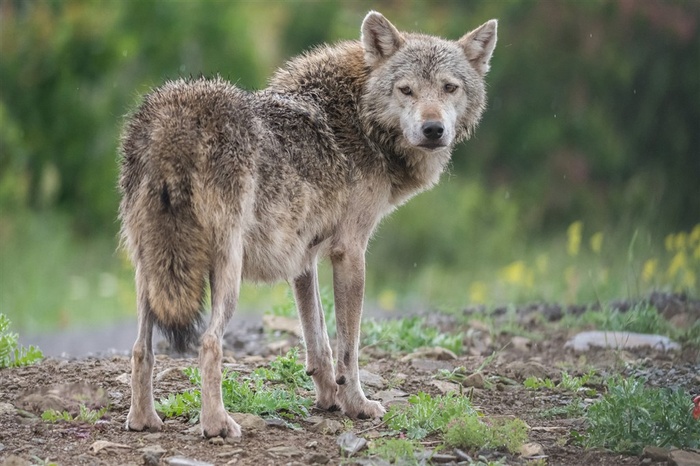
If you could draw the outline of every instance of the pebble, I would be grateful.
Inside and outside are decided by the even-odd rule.
[[[461,388],[459,384],[447,381],[441,380],[432,380],[429,384],[435,387],[443,394],[454,392],[459,392]]]
[[[371,387],[378,388],[383,388],[387,383],[385,379],[379,375],[370,372],[364,369],[359,369],[359,375],[360,381],[364,384]]]
[[[700,454],[691,451],[679,450],[672,450],[668,456],[668,461],[669,465],[674,466],[700,466]]]
[[[281,445],[267,449],[267,452],[274,457],[283,457],[290,458],[299,456],[303,456],[303,451],[296,447],[292,446]]]
[[[337,433],[342,430],[343,426],[342,423],[336,420],[328,419],[322,419],[322,420],[312,425],[309,429],[310,431],[323,434],[335,435]]]
[[[411,366],[418,371],[425,372],[435,373],[442,369],[449,370],[454,370],[454,366],[451,362],[447,361],[424,359],[412,359],[411,362]]]
[[[173,466],[215,466],[211,463],[195,460],[191,459],[183,456],[174,456],[166,459],[165,461],[168,465]]]
[[[367,441],[363,438],[359,437],[352,432],[348,431],[340,435],[337,440],[337,443],[340,447],[342,456],[350,457],[357,453],[363,449],[367,446]]]
[[[465,387],[471,387],[479,389],[485,388],[485,380],[483,374],[480,372],[476,372],[464,378],[461,384]]]
[[[657,349],[663,351],[680,349],[680,345],[669,338],[664,336],[626,332],[602,331],[585,331],[577,334],[565,344],[565,348],[571,348],[577,351],[587,351],[592,347],[599,347],[613,349],[626,349],[646,347]]]
[[[267,424],[265,420],[259,416],[253,414],[245,413],[234,413],[230,415],[241,427],[244,433],[244,435],[248,435],[260,432],[266,428]]]
[[[0,415],[7,414],[13,414],[17,411],[15,407],[10,403],[4,402],[0,402]]]
[[[440,361],[448,361],[457,359],[457,355],[450,350],[440,347],[423,347],[417,349],[411,353],[401,358],[401,361],[410,361],[416,359],[432,359]]]

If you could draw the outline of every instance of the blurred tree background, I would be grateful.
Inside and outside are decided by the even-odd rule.
[[[669,233],[691,231],[700,219],[700,2],[631,0],[568,2],[490,1],[260,2],[115,0],[97,1],[0,0],[0,309],[21,326],[34,329],[134,314],[132,272],[117,248],[117,148],[123,116],[136,107],[140,96],[169,78],[220,74],[246,89],[264,88],[266,78],[289,57],[320,43],[358,39],[361,20],[369,9],[381,10],[398,28],[456,38],[490,18],[499,18],[499,39],[488,80],[489,108],[474,138],[456,149],[451,169],[438,188],[414,200],[383,223],[369,253],[368,297],[388,309],[406,302],[458,305],[527,299],[586,300],[606,290],[611,294],[643,292],[642,276]],[[551,252],[573,237],[564,233],[574,221],[584,225],[584,234],[606,237],[605,248],[591,246],[592,258]],[[605,271],[589,293],[569,292],[571,279],[553,287],[548,278],[574,263],[582,270]],[[689,265],[687,277],[678,282],[649,279],[646,286],[680,286],[686,291],[695,292],[694,269]],[[526,284],[523,294],[504,291],[518,280]],[[523,262],[522,277],[514,281],[512,264]],[[631,287],[629,277],[611,278],[620,269],[635,276]],[[502,282],[499,286],[484,282],[489,275]],[[688,238],[689,258],[693,259],[694,241]],[[613,255],[621,256],[619,269],[615,269]]]

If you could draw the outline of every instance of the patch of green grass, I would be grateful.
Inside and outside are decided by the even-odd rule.
[[[587,386],[595,375],[595,371],[592,370],[580,377],[571,375],[566,371],[561,371],[561,379],[557,384],[549,378],[542,379],[532,376],[527,378],[523,383],[525,388],[531,390],[538,390],[543,388],[553,390],[567,391],[576,393],[582,391],[588,396],[595,396],[597,392],[595,389],[585,387]]]
[[[477,415],[468,398],[451,393],[447,395],[434,397],[422,392],[408,398],[409,406],[392,406],[384,417],[387,426],[394,431],[402,432],[410,439],[421,439],[434,432],[442,432],[450,421],[460,416]]]
[[[368,456],[381,458],[386,461],[393,464],[398,464],[408,466],[418,466],[420,463],[415,454],[423,450],[422,446],[415,440],[400,438],[380,438],[371,442],[367,452]]]
[[[294,349],[273,361],[269,367],[256,369],[246,378],[237,373],[225,371],[222,380],[222,395],[225,408],[231,412],[250,413],[269,418],[290,419],[308,416],[308,411],[314,401],[296,394],[296,388],[309,388],[313,386],[310,379],[303,370],[303,365],[297,362],[298,351]],[[197,422],[201,403],[201,375],[198,369],[188,368],[183,371],[197,388],[178,394],[171,394],[156,404],[156,409],[164,413],[167,417],[186,416],[193,422]]]
[[[463,333],[454,334],[446,333],[433,326],[427,325],[425,318],[418,316],[399,319],[377,320],[368,320],[362,324],[362,344],[366,346],[375,346],[390,352],[410,352],[420,347],[428,346],[432,347],[439,346],[450,350],[457,354],[461,354],[463,347]]]
[[[88,408],[84,405],[80,405],[80,410],[78,414],[74,416],[66,411],[59,412],[59,411],[52,409],[47,410],[42,413],[41,417],[45,422],[55,423],[60,421],[71,422],[81,422],[93,424],[102,419],[105,414],[108,410],[108,407],[104,407],[98,410],[93,410]]]
[[[700,447],[700,423],[691,416],[693,405],[690,394],[685,391],[646,387],[642,379],[614,377],[607,381],[607,392],[601,399],[590,406],[586,415],[589,424],[586,443],[590,447],[606,448],[612,451],[639,454],[645,446],[651,445],[660,447],[695,448]]]
[[[485,418],[475,415],[456,418],[445,427],[445,442],[448,446],[458,448],[470,450],[477,450],[482,448],[499,449],[504,449],[514,454],[518,452],[528,438],[528,425],[520,419]]]
[[[43,357],[43,353],[37,348],[31,345],[27,349],[18,343],[18,334],[9,331],[10,321],[5,314],[0,313],[0,368],[25,366],[39,362]]]
[[[582,401],[578,398],[574,398],[564,405],[546,409],[538,413],[538,417],[546,419],[557,418],[562,418],[569,419],[582,417],[585,413],[585,407]]]

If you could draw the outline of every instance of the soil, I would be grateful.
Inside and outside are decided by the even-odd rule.
[[[379,420],[353,420],[351,424],[338,412],[313,411],[311,421],[337,421],[338,431],[331,433],[312,428],[313,423],[299,418],[297,431],[274,422],[247,430],[238,442],[202,438],[197,427],[180,418],[166,420],[163,432],[129,432],[124,429],[130,400],[128,355],[110,355],[69,360],[50,357],[30,367],[3,369],[0,373],[0,458],[3,464],[114,465],[203,464],[271,465],[344,464],[388,464],[359,453],[349,459],[343,457],[337,441],[340,434],[347,429],[370,441],[387,431]],[[412,355],[390,354],[369,346],[361,351],[361,367],[367,371],[364,386],[369,397],[394,389],[410,394],[422,391],[436,396],[449,388],[434,379],[439,369],[465,368],[467,375],[481,368],[489,387],[462,389],[486,416],[518,416],[530,426],[529,442],[541,444],[547,465],[639,465],[642,458],[586,449],[576,442],[574,432],[585,432],[584,419],[545,418],[540,415],[546,409],[568,405],[573,395],[551,390],[526,391],[521,382],[529,375],[557,379],[562,369],[579,376],[594,368],[602,376],[617,373],[644,376],[651,385],[679,387],[696,396],[700,390],[700,349],[688,345],[672,352],[645,348],[633,350],[594,349],[579,353],[564,346],[575,331],[548,324],[568,312],[581,312],[581,308],[552,305],[531,305],[516,310],[520,324],[539,338],[527,338],[493,332],[480,322],[463,318],[466,354],[451,360],[435,350]],[[300,341],[289,333],[265,330],[260,326],[252,325],[226,336],[224,365],[243,374],[265,364]],[[155,371],[154,392],[157,399],[192,388],[180,369],[198,364],[192,354],[177,358],[158,344]],[[109,405],[106,415],[95,424],[71,422],[47,423],[39,415],[47,406],[74,409],[78,400],[90,407]],[[666,318],[691,322],[700,319],[700,303],[681,296],[653,295]],[[527,464],[526,458],[497,451],[465,452],[475,459],[480,456],[489,461],[503,460],[505,464]],[[430,314],[430,324],[455,331],[455,318]],[[444,450],[442,461],[456,465],[460,460],[453,452]],[[439,444],[436,437],[427,437],[423,443],[428,450]],[[631,307],[629,302],[620,302],[620,310]],[[642,464],[667,464],[647,459]]]

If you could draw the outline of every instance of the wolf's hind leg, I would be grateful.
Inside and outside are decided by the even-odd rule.
[[[241,279],[242,263],[242,239],[240,233],[233,233],[228,243],[222,246],[223,250],[215,252],[210,279],[212,306],[212,312],[210,324],[202,337],[202,343],[199,357],[199,361],[202,377],[202,405],[200,418],[203,436],[208,438],[217,436],[224,437],[241,437],[241,428],[230,416],[224,407],[221,388],[222,378],[222,340],[224,331],[235,309],[237,303]]]
[[[344,413],[349,416],[363,419],[381,417],[386,411],[380,402],[367,400],[361,387],[359,377],[358,358],[361,316],[363,303],[365,274],[364,249],[356,245],[337,250],[331,253],[331,259],[333,267],[333,277],[337,332],[337,365],[336,382],[338,386],[338,393],[337,398]]]
[[[130,409],[127,418],[126,426],[128,430],[140,431],[145,430],[157,431],[162,429],[163,423],[155,411],[153,398],[152,375],[154,360],[154,356],[152,348],[153,318],[152,310],[147,297],[147,285],[140,268],[137,264],[136,271],[137,303],[138,307],[138,335],[132,351],[132,366],[131,385],[132,389]]]
[[[340,408],[336,401],[337,388],[332,361],[332,353],[327,332],[319,290],[316,264],[314,263],[310,268],[294,279],[293,285],[295,297],[300,318],[306,347],[306,365],[307,373],[312,377],[316,391],[316,404],[320,409],[335,410]]]

